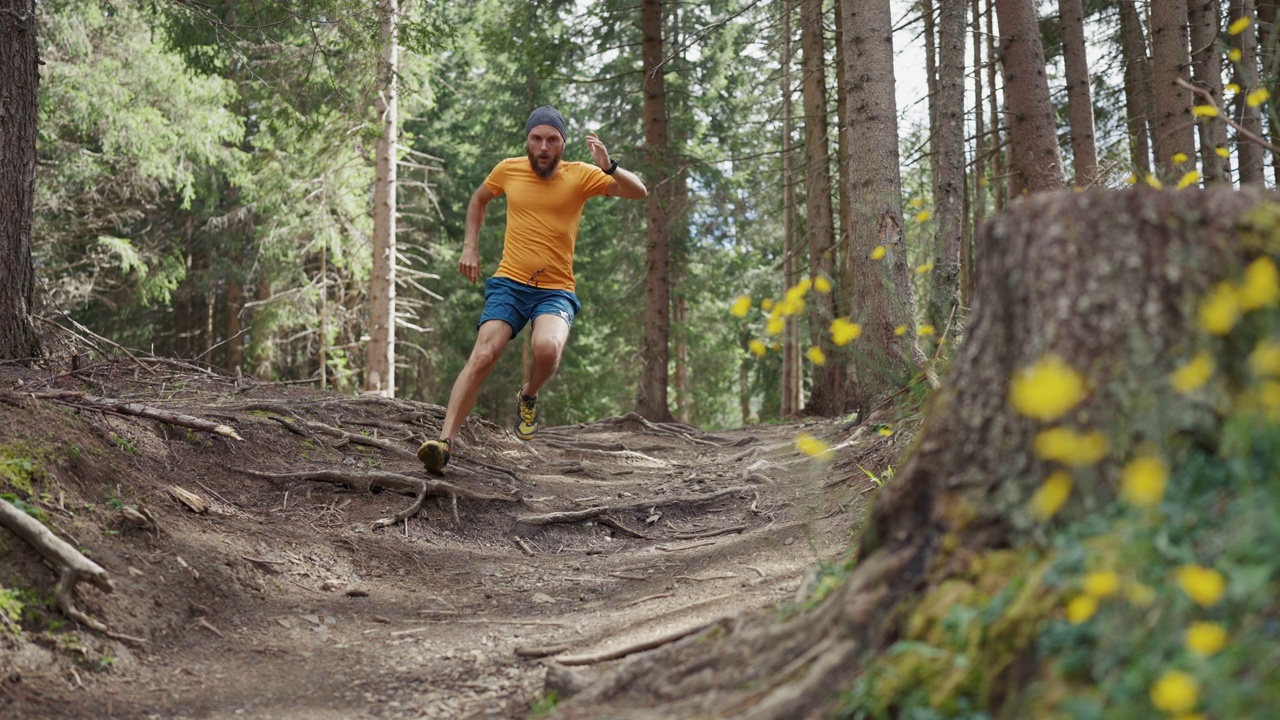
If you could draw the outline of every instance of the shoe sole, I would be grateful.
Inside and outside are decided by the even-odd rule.
[[[441,474],[448,461],[445,457],[444,450],[440,444],[428,442],[423,444],[419,449],[417,453],[418,458],[422,461],[427,471],[432,473]]]

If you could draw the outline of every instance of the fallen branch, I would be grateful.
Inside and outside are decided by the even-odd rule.
[[[303,420],[303,425],[309,429],[322,433],[339,437],[339,445],[348,443],[368,446],[384,450],[402,458],[418,462],[418,458],[414,452],[393,443],[336,428],[314,420]]]
[[[31,397],[66,402],[77,401],[76,404],[86,405],[95,409],[150,419],[177,426],[214,433],[236,440],[244,440],[230,426],[209,421],[187,415],[111,399],[92,396],[76,391],[36,391],[28,393]]]
[[[74,588],[78,582],[85,581],[108,593],[114,592],[114,585],[106,570],[86,557],[39,522],[6,500],[0,500],[0,526],[4,527],[29,544],[43,557],[59,569],[60,577],[54,595],[55,603],[67,617],[92,629],[114,638],[143,644],[146,640],[112,632],[101,622],[78,610],[73,603]]]
[[[747,528],[746,524],[722,528],[695,532],[679,533],[670,536],[674,539],[694,539],[712,537],[728,534],[744,532]]]

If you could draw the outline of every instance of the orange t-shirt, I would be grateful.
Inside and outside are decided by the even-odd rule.
[[[561,162],[552,178],[543,180],[532,169],[527,156],[501,160],[484,181],[488,189],[496,195],[507,193],[507,218],[502,258],[495,275],[541,288],[574,291],[573,261],[575,245],[583,207],[589,198],[605,194],[612,179],[595,165],[579,162]]]

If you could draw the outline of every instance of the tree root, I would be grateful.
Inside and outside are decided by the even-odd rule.
[[[455,521],[457,518],[456,505],[458,497],[474,500],[496,500],[508,502],[517,502],[522,498],[519,491],[505,494],[480,492],[466,489],[441,480],[423,479],[398,473],[383,471],[352,473],[329,470],[322,470],[287,473],[273,473],[253,470],[245,468],[230,467],[227,468],[250,476],[276,480],[296,480],[325,482],[346,486],[366,493],[377,487],[416,496],[410,507],[391,517],[379,519],[373,523],[373,528],[385,527],[413,516],[418,512],[427,496],[446,496],[451,498],[454,508]]]
[[[39,522],[5,500],[0,500],[0,527],[4,527],[29,544],[45,559],[59,569],[60,577],[54,595],[55,603],[65,616],[94,630],[113,638],[141,644],[147,640],[113,632],[103,623],[78,610],[74,604],[74,591],[78,582],[85,581],[108,593],[114,592],[114,585],[107,571],[86,557]]]
[[[555,657],[553,660],[561,665],[570,666],[579,666],[599,663],[627,656],[635,653],[653,649],[666,645],[691,635],[702,632],[716,625],[725,622],[727,618],[718,618],[712,621],[699,623],[695,625],[674,630],[640,641],[617,648],[591,653]]]
[[[237,440],[244,440],[230,426],[213,422],[190,416],[112,399],[96,397],[73,391],[35,391],[27,394],[35,398],[66,402],[70,404],[87,406],[99,410],[146,418],[169,424],[213,433]]]

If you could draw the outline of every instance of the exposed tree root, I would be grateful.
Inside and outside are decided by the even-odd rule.
[[[693,634],[701,632],[715,625],[725,622],[726,618],[719,618],[715,620],[673,630],[650,638],[613,649],[591,653],[561,656],[553,658],[557,663],[567,666],[579,666],[599,663],[627,656],[635,653],[660,647],[671,643]]]
[[[415,496],[414,502],[403,511],[391,517],[379,519],[372,524],[374,528],[385,527],[415,515],[420,509],[427,496],[450,497],[454,505],[455,518],[457,497],[475,500],[496,500],[517,503],[521,498],[520,491],[504,494],[468,490],[444,481],[419,478],[394,472],[378,471],[351,473],[329,470],[323,470],[288,473],[273,473],[233,467],[231,469],[250,476],[276,480],[297,480],[325,482],[347,486],[362,492],[368,492],[377,487]]]
[[[107,571],[86,557],[39,522],[5,500],[0,500],[0,525],[28,543],[43,557],[58,569],[60,576],[54,595],[55,602],[66,617],[113,638],[141,644],[146,640],[110,631],[106,625],[75,608],[73,596],[77,582],[85,581],[108,593],[114,592],[114,585]]]
[[[58,391],[38,391],[26,393],[32,397],[64,402],[75,405],[86,406],[100,410],[155,420],[169,424],[213,433],[237,440],[244,440],[230,426],[213,422],[190,416],[112,399],[96,397],[73,391]]]

